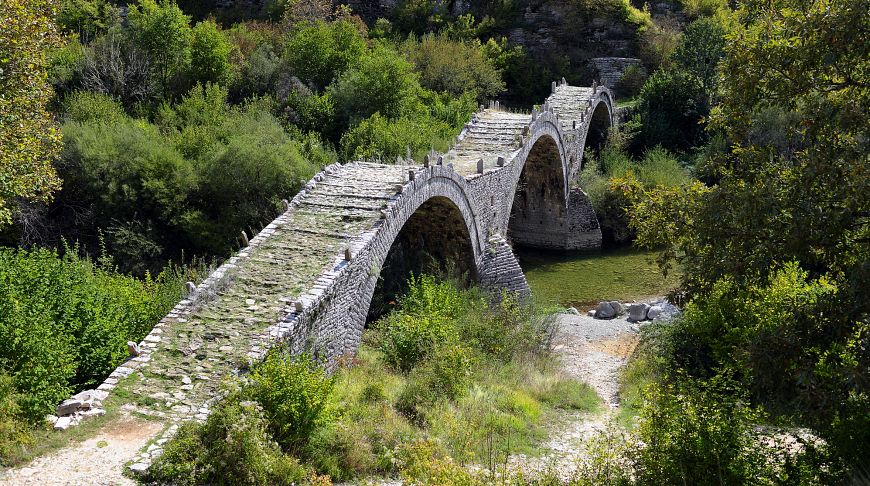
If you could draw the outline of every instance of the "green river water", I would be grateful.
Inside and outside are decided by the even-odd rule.
[[[566,307],[573,306],[583,311],[590,309],[601,300],[632,300],[663,295],[677,286],[679,274],[672,270],[667,277],[662,276],[655,262],[656,252],[629,248],[603,251],[599,253],[585,254],[531,250],[517,248],[516,252],[536,300],[542,303],[559,305]]]

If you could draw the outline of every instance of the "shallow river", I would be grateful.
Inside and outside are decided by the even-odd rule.
[[[662,276],[655,262],[656,252],[627,248],[591,254],[554,252],[516,248],[516,252],[536,299],[542,303],[576,307],[582,311],[589,309],[602,300],[630,300],[666,294],[678,284],[678,274],[672,271],[667,277]]]

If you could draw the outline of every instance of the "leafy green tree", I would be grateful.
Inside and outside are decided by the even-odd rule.
[[[452,40],[444,34],[438,35],[426,34],[420,40],[408,39],[402,46],[402,50],[420,74],[421,85],[438,92],[447,92],[456,97],[467,91],[473,93],[480,101],[493,98],[505,90],[505,85],[501,78],[501,73],[490,59],[486,57],[486,52],[478,41],[463,42]]]
[[[109,29],[120,22],[120,16],[119,9],[106,0],[63,0],[57,16],[57,23],[63,32],[78,34],[83,41],[88,41],[106,33]]]
[[[290,34],[286,44],[283,57],[294,75],[318,89],[324,88],[362,56],[367,49],[365,41],[355,25],[344,19],[329,23],[319,21],[302,27]]]
[[[864,434],[843,432],[842,423],[855,430],[870,428],[866,412],[857,412],[870,394],[869,318],[870,308],[870,152],[866,147],[870,136],[870,54],[866,19],[867,5],[863,0],[829,1],[778,0],[772,3],[752,0],[738,9],[739,27],[729,38],[722,67],[721,103],[712,114],[712,127],[723,132],[732,150],[713,156],[704,167],[716,183],[713,187],[649,192],[638,198],[633,218],[640,242],[667,246],[663,260],[678,259],[684,270],[684,288],[698,300],[710,294],[726,279],[735,290],[720,302],[733,308],[742,298],[772,309],[767,293],[745,294],[766,285],[775,290],[783,286],[775,276],[791,261],[803,272],[797,288],[836,288],[822,298],[788,297],[779,315],[757,328],[751,324],[767,316],[758,310],[724,312],[728,332],[776,344],[758,352],[777,349],[774,361],[752,364],[753,383],[791,383],[787,394],[778,389],[758,398],[787,408],[832,439],[833,448],[850,463],[857,466],[868,453]],[[772,138],[765,126],[775,119],[780,133]],[[714,345],[719,338],[714,334],[699,340]],[[746,359],[740,349],[732,350],[734,360]],[[786,378],[776,377],[785,370]]]
[[[136,46],[144,51],[150,56],[155,73],[162,88],[164,96],[168,95],[170,78],[185,68],[190,61],[190,46],[192,35],[189,23],[191,19],[183,13],[174,0],[143,0],[139,0],[137,5],[130,6],[127,16],[131,35]]]
[[[230,63],[229,59],[232,52],[232,45],[225,35],[213,21],[207,20],[196,24],[192,31],[191,50],[191,60],[190,69],[193,81],[201,83],[219,83],[227,81],[230,70]]]
[[[415,109],[416,96],[420,90],[419,82],[411,64],[394,51],[380,45],[360,58],[354,66],[343,74],[330,86],[328,91],[334,100],[337,114],[347,127],[355,121],[366,118],[377,112],[387,118],[397,118]]]
[[[60,152],[60,135],[53,118],[45,109],[54,94],[48,80],[47,50],[57,45],[57,35],[52,20],[56,12],[57,2],[50,0],[4,0],[0,7],[0,227],[10,222],[16,198],[46,202],[60,185],[51,162]]]
[[[726,29],[718,18],[706,17],[690,23],[672,56],[675,67],[686,71],[700,80],[702,88],[708,95],[708,102],[712,105],[717,86],[717,68],[724,55]]]
[[[638,102],[633,122],[639,127],[633,141],[637,152],[645,148],[659,145],[670,150],[684,151],[700,145],[707,139],[702,121],[709,111],[708,97],[699,79],[686,71],[678,70],[661,70],[654,73],[643,86],[638,96]]]

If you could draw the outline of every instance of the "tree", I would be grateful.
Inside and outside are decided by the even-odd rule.
[[[284,52],[284,58],[293,74],[305,82],[313,84],[315,88],[323,89],[348,68],[352,62],[360,58],[366,50],[365,40],[353,24],[344,20],[329,23],[319,21],[294,31],[288,39]]]
[[[14,201],[19,198],[36,201],[48,201],[53,191],[61,186],[51,163],[60,152],[60,135],[53,117],[45,109],[54,94],[48,81],[46,52],[57,44],[57,35],[53,20],[58,5],[52,0],[4,0],[0,6],[0,227],[11,222]]]
[[[667,244],[664,261],[678,258],[685,273],[683,286],[696,301],[717,300],[693,331],[701,333],[692,338],[720,349],[730,349],[718,343],[724,332],[747,345],[730,348],[732,362],[748,364],[753,377],[746,379],[757,396],[818,428],[846,461],[857,465],[868,455],[866,433],[870,428],[867,406],[870,402],[870,299],[870,150],[870,50],[866,0],[750,0],[738,12],[740,26],[729,38],[722,67],[721,103],[712,113],[711,127],[725,135],[731,150],[712,156],[705,168],[716,182],[715,186],[666,192],[653,191],[638,197],[632,217],[640,242],[652,245]],[[813,288],[835,288],[821,297],[813,297]],[[797,276],[786,286],[782,281],[783,271]],[[770,137],[770,121],[775,121],[779,137]],[[721,325],[708,325],[717,314]],[[774,304],[782,306],[779,312],[771,312]],[[788,297],[787,288],[798,289]]]
[[[397,118],[411,109],[417,93],[420,89],[416,74],[410,63],[395,52],[384,47],[378,47],[362,57],[355,66],[344,73],[330,86],[328,91],[334,100],[338,116],[348,125],[357,120],[363,119],[377,112],[387,118]]]
[[[686,71],[696,77],[700,82],[703,89],[707,94],[710,103],[712,103],[716,88],[716,79],[718,64],[724,56],[726,30],[718,19],[707,17],[692,22],[688,27],[672,56],[676,67]]]
[[[446,92],[458,96],[467,91],[472,93],[481,101],[493,98],[505,90],[505,85],[501,77],[501,73],[485,55],[485,50],[477,40],[464,42],[452,40],[443,34],[438,35],[426,34],[420,40],[410,39],[402,45],[402,50],[415,66],[421,77],[421,85],[438,92]]]
[[[660,145],[670,150],[683,151],[702,144],[705,139],[704,127],[700,124],[709,111],[706,92],[698,79],[686,71],[678,70],[660,71],[654,73],[643,86],[638,96],[637,110],[633,121],[640,126],[634,142],[643,148]]]
[[[189,24],[190,18],[186,16],[173,0],[160,0],[160,4],[155,0],[139,0],[138,5],[131,6],[128,13],[128,19],[131,35],[136,46],[148,54],[164,94],[166,97],[171,77],[186,67],[190,59],[190,45],[192,34]]]
[[[217,25],[211,19],[196,24],[192,31],[191,54],[191,73],[194,81],[205,84],[209,82],[216,83],[225,81],[229,71],[230,65],[229,58],[232,51],[232,45]]]

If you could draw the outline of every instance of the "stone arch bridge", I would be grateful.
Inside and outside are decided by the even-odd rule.
[[[298,352],[310,346],[332,359],[355,352],[375,295],[392,291],[390,284],[407,279],[408,272],[422,268],[422,258],[446,263],[484,287],[529,293],[527,283],[510,245],[572,250],[600,248],[602,234],[587,196],[575,185],[586,149],[600,145],[613,122],[614,101],[607,87],[572,87],[563,82],[553,84],[553,91],[539,110],[527,114],[501,110],[497,103],[474,114],[448,154],[428,156],[422,165],[388,165],[360,161],[327,167],[313,178],[281,214],[180,302],[140,344],[140,354],[115,370],[96,392],[98,403],[108,395],[125,396],[123,406],[167,421],[167,434],[173,434],[178,421],[204,418],[218,393],[222,376],[242,368],[247,361],[261,359],[270,347],[282,341]],[[133,470],[147,465],[158,448],[152,447],[136,459]],[[126,393],[111,393],[121,387]]]

